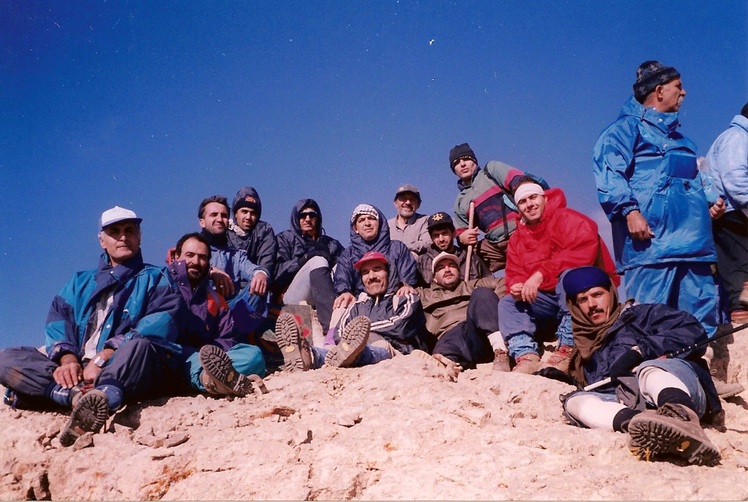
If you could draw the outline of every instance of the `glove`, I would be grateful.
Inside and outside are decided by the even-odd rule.
[[[547,367],[534,372],[533,374],[554,380],[560,381],[574,386],[578,386],[578,385],[572,376],[554,367]]]
[[[634,349],[630,349],[617,359],[610,367],[610,377],[612,382],[617,382],[620,377],[632,375],[632,369],[643,361],[643,357],[641,353]]]

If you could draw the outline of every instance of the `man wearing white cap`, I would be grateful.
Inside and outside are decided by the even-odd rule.
[[[510,357],[517,361],[513,371],[531,374],[540,368],[540,355],[537,340],[540,336],[556,334],[559,346],[546,363],[566,373],[574,348],[570,317],[559,281],[566,269],[588,265],[597,265],[608,272],[617,283],[613,261],[599,236],[596,223],[586,216],[567,207],[564,193],[558,188],[545,190],[530,177],[523,177],[519,181],[513,195],[522,218],[509,240],[505,278],[509,294],[502,298],[499,307],[499,320],[500,330],[506,342]]]
[[[427,227],[428,216],[416,213],[421,204],[421,197],[418,188],[410,184],[404,184],[397,189],[394,200],[394,204],[398,212],[396,216],[388,220],[391,239],[404,242],[409,249],[416,255],[420,255],[428,248],[431,243]]]
[[[72,413],[60,436],[62,446],[71,446],[78,437],[87,432],[98,432],[110,414],[123,406],[125,402],[147,399],[168,393],[168,383],[178,381],[175,367],[169,366],[169,353],[179,349],[175,342],[179,331],[178,320],[183,318],[181,297],[171,287],[164,269],[143,262],[140,248],[141,236],[140,224],[142,220],[131,210],[115,206],[101,214],[99,239],[103,252],[97,269],[78,272],[53,300],[46,326],[46,355],[31,346],[0,350],[0,382],[7,387],[5,402],[15,407],[26,408],[72,407]]]

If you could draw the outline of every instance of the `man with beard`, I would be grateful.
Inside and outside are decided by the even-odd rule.
[[[322,214],[319,206],[314,199],[300,199],[291,212],[291,228],[277,235],[277,269],[272,289],[276,297],[281,297],[285,305],[296,305],[304,301],[315,308],[324,333],[327,333],[330,327],[332,308],[335,296],[331,272],[344,248],[339,241],[326,235],[322,223]]]
[[[390,237],[394,240],[403,241],[415,256],[422,254],[430,243],[426,226],[427,217],[416,212],[421,204],[421,197],[418,188],[410,184],[406,184],[398,188],[393,202],[399,214],[387,221],[390,231]]]
[[[60,434],[60,444],[70,446],[85,432],[98,433],[109,416],[129,402],[154,398],[174,392],[170,384],[177,379],[177,369],[170,364],[180,349],[176,342],[183,316],[181,298],[171,285],[164,269],[143,262],[141,251],[141,219],[131,210],[116,206],[103,212],[100,219],[99,241],[103,251],[98,268],[77,273],[53,300],[47,320],[45,354],[33,347],[12,348],[0,350],[0,381],[6,388],[5,403],[18,408],[47,409],[56,406],[72,409],[69,421]]]
[[[176,244],[175,251],[168,267],[173,284],[178,289],[187,305],[183,328],[177,341],[182,345],[181,361],[185,379],[196,390],[218,396],[242,397],[253,391],[249,375],[265,376],[266,369],[261,350],[256,346],[238,342],[242,336],[235,331],[233,317],[225,300],[212,286],[209,277],[211,250],[207,241],[198,232],[182,236]]]
[[[409,354],[417,350],[427,351],[431,343],[425,329],[425,320],[418,296],[414,294],[396,295],[388,290],[390,264],[384,254],[374,251],[366,254],[353,265],[363,281],[365,293],[345,311],[335,330],[335,345],[322,348],[311,346],[301,334],[299,325],[293,315],[284,312],[279,316],[276,326],[276,336],[284,358],[284,370],[289,371],[302,371],[319,368],[325,365],[337,367],[362,366],[376,363],[400,354]]]
[[[434,356],[441,355],[458,365],[462,369],[473,369],[478,364],[494,361],[495,369],[508,371],[509,362],[499,330],[498,315],[499,298],[504,295],[505,288],[503,278],[485,278],[467,281],[462,280],[459,265],[459,258],[455,255],[443,252],[433,259],[433,280],[429,288],[417,288],[426,319],[426,329],[438,340],[432,352]]]
[[[458,256],[460,270],[464,271],[467,255],[467,251],[463,248],[455,245],[455,228],[451,217],[446,212],[438,212],[428,217],[427,227],[431,242],[425,253],[416,258],[418,270],[420,286],[427,287],[431,284],[433,275],[433,259],[442,252]],[[471,259],[469,280],[493,276],[485,262],[474,253]]]
[[[234,219],[229,221],[227,236],[231,247],[245,250],[249,260],[268,272],[269,275],[257,274],[253,277],[254,285],[254,290],[261,294],[266,290],[275,273],[276,245],[275,234],[271,225],[260,219],[262,214],[262,203],[258,193],[253,187],[244,187],[237,192],[232,204]]]
[[[571,374],[578,383],[584,386],[611,379],[593,392],[576,391],[564,397],[564,411],[575,425],[629,433],[629,449],[641,459],[670,455],[686,460],[690,464],[713,465],[719,462],[720,455],[701,427],[700,420],[719,424],[724,415],[707,366],[703,358],[704,346],[690,350],[674,358],[661,357],[688,346],[708,341],[705,330],[695,317],[662,304],[633,304],[633,300],[619,304],[616,290],[607,273],[595,267],[589,266],[570,270],[562,280],[573,322],[573,335],[578,351],[571,361]]]
[[[334,303],[334,308],[345,308],[355,301],[356,296],[364,290],[360,274],[355,269],[354,264],[370,251],[375,251],[386,256],[389,266],[388,284],[389,292],[404,295],[414,293],[417,279],[417,268],[414,258],[404,243],[390,238],[389,227],[385,224],[386,220],[383,213],[377,208],[368,204],[360,204],[355,208],[351,217],[350,238],[352,243],[340,255],[334,275],[334,288],[337,296]]]

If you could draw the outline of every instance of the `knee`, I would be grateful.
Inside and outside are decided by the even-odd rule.
[[[310,270],[314,270],[322,268],[328,269],[329,267],[328,260],[321,256],[315,256],[308,260],[307,265]]]

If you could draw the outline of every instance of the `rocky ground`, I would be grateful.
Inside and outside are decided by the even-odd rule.
[[[59,430],[66,420],[64,414],[17,411],[0,405],[0,427],[4,431],[0,457],[0,499],[200,499],[748,499],[748,392],[725,403],[727,432],[706,431],[722,452],[722,463],[716,467],[685,466],[666,461],[640,462],[629,453],[624,434],[581,429],[565,424],[558,395],[572,390],[565,384],[535,376],[491,372],[489,366],[464,373],[453,383],[433,363],[413,357],[400,357],[374,366],[358,369],[324,369],[298,374],[274,374],[265,379],[268,392],[230,401],[201,397],[182,397],[153,401],[126,408],[112,418],[105,433],[83,438],[70,449],[59,446]],[[729,374],[748,387],[748,332],[736,333]]]

